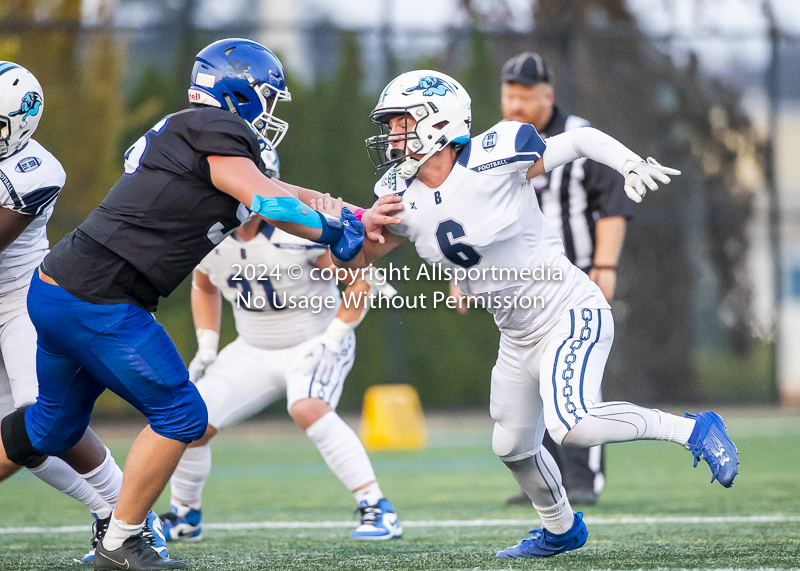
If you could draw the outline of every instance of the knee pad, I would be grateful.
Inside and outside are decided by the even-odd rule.
[[[25,425],[25,412],[29,406],[25,406],[4,417],[0,423],[0,435],[6,455],[11,461],[19,465],[24,466],[44,455],[35,449],[32,444]]]
[[[528,427],[510,428],[495,422],[492,438],[492,450],[505,462],[509,462],[518,461],[533,456],[536,452],[538,445],[536,440],[537,426]]]

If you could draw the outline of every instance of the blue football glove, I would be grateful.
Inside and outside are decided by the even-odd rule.
[[[310,212],[315,212],[319,216],[320,222],[321,234],[319,238],[313,241],[318,243],[332,246],[342,238],[343,230],[342,221],[331,216],[318,211],[313,210]]]
[[[338,241],[331,245],[331,253],[340,260],[347,262],[353,260],[362,249],[365,236],[365,231],[364,226],[347,207],[343,207],[341,213],[342,234]]]

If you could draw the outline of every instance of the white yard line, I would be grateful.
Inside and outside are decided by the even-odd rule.
[[[800,516],[771,515],[767,516],[688,517],[684,516],[650,517],[625,517],[613,518],[591,517],[585,518],[586,523],[593,526],[602,525],[682,524],[727,523],[779,523],[800,522]],[[296,522],[252,522],[230,523],[204,523],[203,528],[211,530],[283,529],[351,528],[357,523],[353,521]],[[474,520],[425,520],[413,521],[401,520],[403,527],[410,528],[482,527],[527,526],[539,525],[535,519],[476,519]],[[0,535],[21,534],[87,533],[91,526],[81,526],[0,528]]]

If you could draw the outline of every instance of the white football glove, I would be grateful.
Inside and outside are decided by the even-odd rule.
[[[200,349],[193,358],[188,367],[190,381],[195,383],[204,376],[206,368],[215,361],[217,354],[217,350],[205,349]]]
[[[339,352],[339,347],[333,347],[330,343],[322,342],[312,348],[310,359],[316,363],[313,373],[313,383],[318,383],[326,387],[332,381],[336,365]]]
[[[625,178],[624,190],[630,199],[637,203],[641,202],[643,197],[646,193],[648,188],[653,191],[658,189],[657,181],[667,185],[670,181],[669,174],[674,176],[682,174],[679,170],[674,169],[660,165],[654,158],[649,157],[646,162],[642,161],[627,160],[623,166],[623,174]]]
[[[308,357],[308,368],[313,371],[313,382],[326,385],[332,381],[344,337],[353,329],[352,324],[343,322],[340,318],[334,318],[325,331],[319,338],[319,343],[311,348]]]
[[[204,374],[207,367],[215,361],[218,351],[219,334],[215,331],[207,329],[198,329],[196,333],[198,341],[198,350],[188,367],[190,381],[196,383]]]

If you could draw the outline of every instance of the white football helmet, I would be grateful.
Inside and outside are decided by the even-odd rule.
[[[436,152],[451,144],[466,144],[470,139],[471,99],[462,86],[452,78],[440,72],[428,70],[417,70],[400,75],[387,85],[369,119],[381,126],[381,134],[367,139],[366,143],[370,157],[376,169],[397,165],[397,171],[400,177],[406,179],[415,175],[421,165]],[[414,119],[416,123],[412,130],[391,134],[388,123],[392,117],[405,115]],[[404,142],[403,148],[393,148],[392,143]],[[424,155],[414,159],[413,155]]]
[[[0,160],[16,152],[30,139],[37,127],[42,114],[44,103],[43,92],[41,86],[34,76],[25,68],[12,62],[0,61]]]

